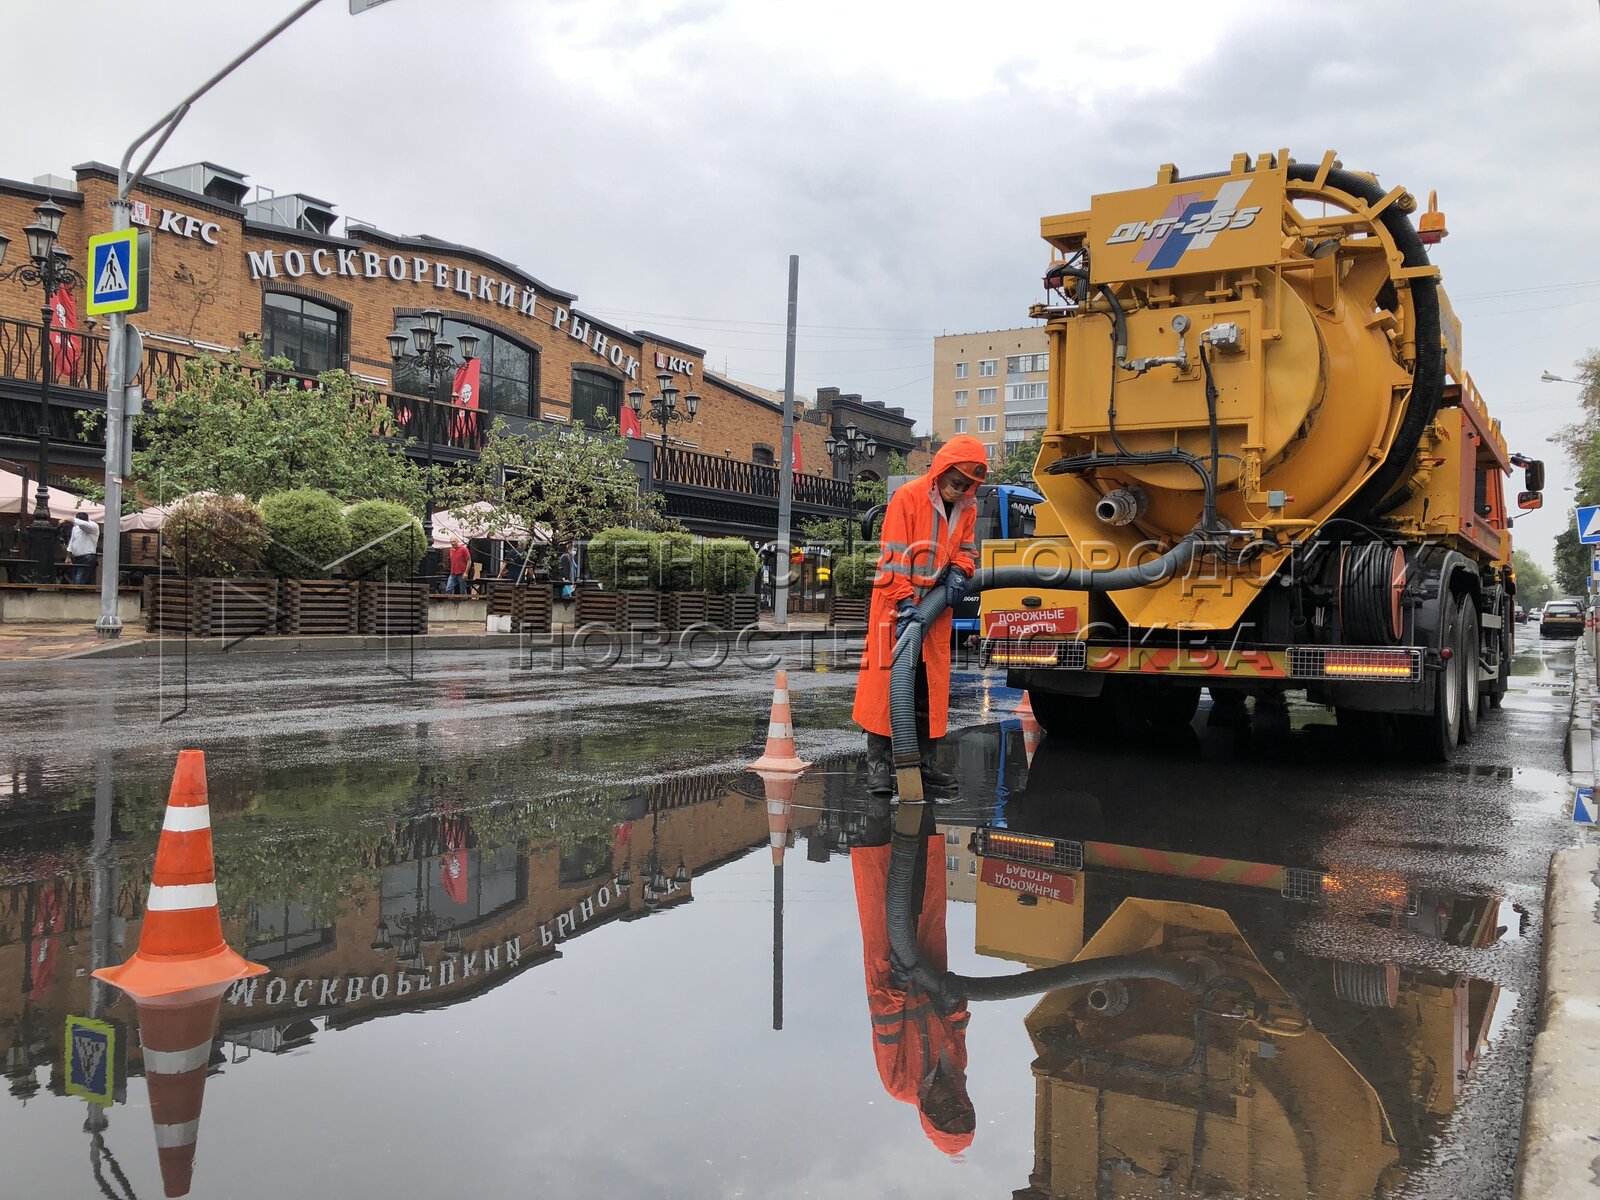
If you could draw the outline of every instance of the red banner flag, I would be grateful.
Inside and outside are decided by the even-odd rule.
[[[621,435],[634,438],[643,438],[640,418],[639,414],[633,410],[631,406],[623,405],[620,412],[619,429]]]
[[[454,440],[460,444],[471,445],[477,432],[480,382],[480,358],[474,357],[466,362],[456,373],[452,387],[452,401],[461,408],[474,411],[457,413],[452,424]]]
[[[80,340],[77,336],[57,330],[73,330],[77,328],[77,313],[74,292],[63,284],[50,299],[52,315],[50,338],[53,373],[58,380],[71,381],[77,376],[80,363]]]
[[[792,468],[795,475],[803,474],[802,449],[802,443],[797,430],[792,442]]]

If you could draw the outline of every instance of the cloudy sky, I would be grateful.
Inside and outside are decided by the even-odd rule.
[[[578,296],[589,312],[705,347],[710,365],[761,386],[782,386],[787,255],[800,255],[798,387],[833,384],[929,417],[933,335],[1027,325],[1026,306],[1040,295],[1040,215],[1085,207],[1090,194],[1146,184],[1167,160],[1189,173],[1223,168],[1233,152],[1287,148],[1303,159],[1334,147],[1347,165],[1440,197],[1452,234],[1435,255],[1465,326],[1466,362],[1517,449],[1555,456],[1545,440],[1570,414],[1576,388],[1538,382],[1600,344],[1600,243],[1593,215],[1600,188],[1600,13],[1594,0],[1366,0],[980,4],[741,0],[394,0],[354,18],[343,0],[327,0],[198,105],[158,159],[157,168],[208,158],[246,172],[252,185],[331,198],[340,212],[400,233],[430,233],[483,248]],[[9,59],[0,90],[10,117],[0,174],[24,180],[92,158],[108,162],[179,97],[293,7],[292,0],[6,0]],[[1518,523],[1526,545],[1543,561],[1564,518],[1565,465],[1552,462],[1549,509]],[[36,37],[49,37],[49,55],[15,53]]]

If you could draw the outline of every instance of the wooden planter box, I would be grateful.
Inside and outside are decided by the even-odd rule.
[[[663,598],[663,622],[669,630],[680,631],[697,624],[706,622],[709,594],[702,592],[667,593]]]
[[[725,630],[733,628],[733,597],[726,595],[711,595],[707,597],[706,612],[706,620],[714,627]]]
[[[290,580],[282,582],[281,619],[280,626],[283,632],[291,634],[353,634],[358,631],[359,611],[355,582],[340,580]]]
[[[600,623],[617,631],[659,627],[662,619],[662,594],[655,592],[609,592],[596,589],[582,589],[578,592],[575,619],[579,627],[592,623]]]
[[[428,632],[427,584],[368,581],[360,581],[358,595],[358,633],[392,636]]]
[[[828,622],[828,628],[854,628],[865,629],[869,618],[870,600],[866,598],[852,599],[833,597],[830,603]]]
[[[491,581],[488,586],[489,615],[510,617],[512,631],[535,633],[549,633],[552,626],[552,590],[550,584],[540,583],[520,585],[502,581]]]
[[[277,580],[249,579],[188,579],[166,576],[149,576],[145,582],[145,604],[147,629],[152,632],[183,633],[198,637],[235,637],[277,631],[279,623],[279,585]]]
[[[633,629],[659,627],[662,621],[662,592],[628,591],[619,593],[623,601],[622,615],[624,628]]]
[[[727,597],[730,602],[730,619],[728,625],[729,629],[741,629],[758,624],[759,618],[759,599],[756,595],[741,594]]]

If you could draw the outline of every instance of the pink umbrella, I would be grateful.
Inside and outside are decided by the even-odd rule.
[[[0,514],[18,514],[25,519],[31,518],[35,503],[35,488],[34,481],[8,471],[0,470]],[[60,488],[47,488],[47,506],[52,519],[58,521],[70,520],[76,512],[83,511],[89,519],[98,522],[104,520],[104,505],[92,502]]]

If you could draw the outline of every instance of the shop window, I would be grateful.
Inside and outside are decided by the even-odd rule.
[[[613,376],[582,368],[574,368],[573,372],[571,421],[593,429],[601,428],[602,423],[607,425],[620,423],[621,407],[624,402],[621,381]],[[605,415],[605,421],[600,420],[602,411]]]
[[[536,417],[534,398],[536,392],[538,357],[536,352],[492,330],[446,317],[441,336],[452,344],[452,350],[459,362],[459,339],[463,333],[472,333],[479,338],[477,354],[480,363],[479,408],[521,417]],[[405,364],[394,369],[394,390],[405,394],[429,396],[428,374]],[[454,381],[440,377],[436,399],[442,398]],[[407,329],[418,322],[416,318],[399,317],[398,326]]]
[[[308,374],[319,374],[342,366],[342,315],[334,308],[300,296],[269,292],[264,297],[262,328],[263,352],[266,357],[282,357],[290,360],[295,370]]]
[[[273,900],[251,904],[246,911],[246,948],[249,954],[262,961],[273,961],[319,947],[331,941],[332,929],[318,926],[302,906],[286,900]]]

